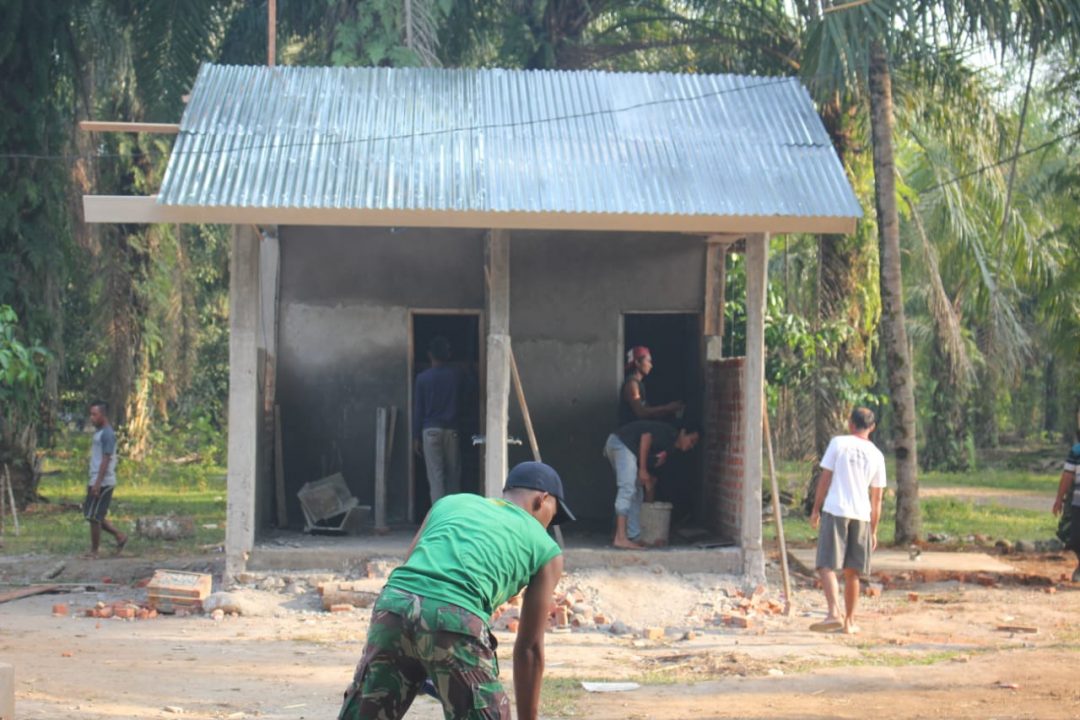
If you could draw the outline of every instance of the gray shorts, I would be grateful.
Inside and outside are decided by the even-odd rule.
[[[97,497],[94,497],[91,491],[91,487],[87,487],[87,494],[83,506],[83,513],[86,520],[95,523],[100,523],[104,521],[108,512],[114,488],[114,486],[104,486],[100,488],[100,492]]]
[[[853,569],[864,575],[868,575],[870,571],[871,543],[870,522],[835,516],[822,511],[815,566],[819,569]]]

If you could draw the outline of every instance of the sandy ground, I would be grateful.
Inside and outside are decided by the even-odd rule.
[[[1080,648],[1080,586],[1058,580],[1073,564],[1059,555],[1024,563],[1023,571],[1054,578],[1053,588],[1016,586],[989,588],[952,581],[887,589],[881,597],[863,599],[860,636],[812,634],[806,626],[824,613],[820,593],[804,582],[796,592],[794,616],[758,616],[749,630],[716,626],[713,615],[735,589],[732,577],[704,575],[678,576],[656,569],[582,573],[567,580],[599,608],[634,626],[661,625],[669,629],[664,641],[648,641],[596,631],[548,634],[548,717],[681,719],[722,717],[1073,718],[1080,716],[1080,690],[1075,677]],[[248,593],[265,617],[230,617],[218,623],[204,616],[143,621],[99,620],[78,616],[99,600],[139,599],[140,590],[123,585],[100,591],[32,597],[0,605],[0,660],[16,666],[17,718],[77,717],[98,720],[125,718],[272,719],[333,718],[360,651],[368,620],[368,611],[331,615],[317,610],[317,597],[301,585]],[[580,690],[579,680],[637,680],[643,687],[621,694],[588,694]],[[16,569],[34,573],[55,559],[0,560],[0,577],[12,582]],[[434,701],[421,699],[408,717],[431,720],[443,716]],[[509,685],[511,634],[500,633],[503,678]],[[1000,624],[1037,626],[1036,634],[999,632]],[[95,567],[125,580],[120,561]],[[66,601],[73,615],[54,618],[51,606]],[[696,628],[694,638],[682,639],[687,628]],[[366,580],[376,589],[382,580]]]

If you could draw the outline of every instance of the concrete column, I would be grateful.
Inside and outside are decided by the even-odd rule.
[[[15,716],[14,689],[14,669],[12,665],[8,664],[0,663],[0,720],[14,720]]]
[[[768,233],[746,237],[746,352],[743,405],[744,431],[744,460],[743,501],[740,536],[740,545],[743,552],[743,572],[749,584],[765,582],[764,559],[762,541],[762,467],[764,364],[765,355],[764,326],[767,287]]]
[[[484,493],[488,497],[500,497],[508,470],[507,435],[509,399],[511,381],[510,358],[511,341],[509,333],[510,301],[510,237],[507,231],[492,230],[488,234],[486,244],[487,308],[487,332],[486,387]]]
[[[229,583],[243,570],[254,543],[256,519],[256,485],[258,458],[258,437],[261,412],[259,405],[258,369],[259,299],[259,238],[250,225],[238,225],[233,228],[231,244],[229,313],[230,317],[229,367],[227,504],[225,582]]]

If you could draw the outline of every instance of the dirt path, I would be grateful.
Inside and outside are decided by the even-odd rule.
[[[956,486],[946,486],[942,487],[922,486],[919,490],[921,497],[947,497],[963,502],[970,502],[976,505],[997,505],[1013,509],[1049,512],[1054,501],[1054,493],[1041,493],[1018,490]]]
[[[671,602],[642,604],[652,616],[623,617],[644,624],[658,618],[670,627],[666,640],[654,642],[593,631],[548,635],[545,717],[631,718],[748,717],[1080,717],[1080,692],[1075,681],[1076,658],[1080,655],[1080,587],[1063,582],[1052,595],[1041,588],[986,588],[949,582],[918,587],[918,601],[908,600],[909,587],[864,600],[860,637],[813,634],[806,627],[824,611],[819,592],[807,587],[797,591],[795,617],[758,616],[749,630],[737,630],[714,625],[702,610],[717,601],[729,579],[721,576],[677,576],[645,570],[639,575],[590,573],[585,580],[596,597],[654,587],[671,597]],[[265,593],[272,601],[267,617],[236,617],[217,622],[203,616],[146,621],[96,620],[75,615],[96,602],[133,596],[128,586],[99,593],[33,597],[0,605],[0,661],[15,664],[18,718],[80,717],[95,720],[180,717],[209,720],[333,718],[360,651],[368,620],[367,611],[333,615],[319,612],[311,594]],[[634,680],[643,686],[630,693],[591,696],[579,688],[585,680]],[[435,720],[443,715],[433,700],[420,699],[408,717]],[[503,679],[510,684],[512,634],[500,633]],[[994,629],[1001,623],[1038,626],[1038,634],[1010,634]],[[64,600],[71,606],[72,617],[52,617],[51,604]],[[1064,572],[1071,564],[1064,560],[1043,561],[1048,572]],[[694,639],[681,640],[683,627],[698,625]],[[633,613],[633,604],[619,596],[624,612]],[[1017,684],[1018,689],[1000,689],[998,682]]]

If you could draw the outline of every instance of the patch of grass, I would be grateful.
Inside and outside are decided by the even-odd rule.
[[[202,546],[223,543],[226,505],[226,469],[209,458],[185,464],[176,463],[165,451],[154,451],[143,461],[134,461],[121,456],[117,471],[118,481],[109,513],[110,520],[124,533],[133,533],[136,517],[173,514],[193,517],[195,537],[175,542],[153,541],[133,537],[124,552],[144,556],[199,552]],[[89,550],[89,528],[80,510],[87,488],[90,435],[85,433],[69,433],[58,442],[57,447],[46,454],[43,470],[48,473],[41,482],[38,492],[50,502],[32,505],[20,516],[21,536],[14,536],[9,517],[3,552],[7,554],[36,553],[72,554]],[[106,534],[102,541],[102,553],[111,552],[112,538]],[[217,525],[212,529],[203,527],[210,524]]]
[[[577,703],[584,697],[585,693],[581,686],[581,680],[576,678],[546,678],[543,682],[540,701],[540,715],[547,717],[574,717],[577,713]]]
[[[994,504],[980,505],[951,498],[922,498],[920,502],[923,513],[923,533],[944,533],[959,539],[974,534],[982,534],[992,538],[1023,539],[1046,539],[1054,536],[1057,520],[1051,513],[1009,508]],[[809,520],[797,510],[784,520],[785,538],[792,543],[816,542],[817,532],[810,527]],[[879,531],[879,540],[882,545],[891,545],[894,541],[895,497],[891,491],[886,496],[883,511],[884,515]],[[775,540],[776,532],[775,523],[766,523],[763,528],[764,538]]]
[[[971,487],[1016,490],[1045,493],[1052,497],[1057,487],[1061,473],[1038,473],[1021,469],[987,468],[975,471],[951,473],[939,472],[921,473],[919,477],[920,485],[932,487]]]

